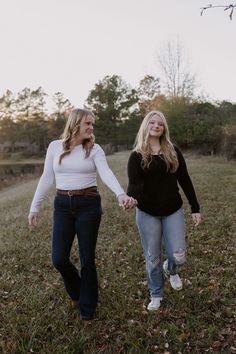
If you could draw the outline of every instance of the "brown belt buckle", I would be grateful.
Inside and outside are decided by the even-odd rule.
[[[73,191],[68,190],[67,194],[68,194],[69,197],[72,197],[73,195]]]

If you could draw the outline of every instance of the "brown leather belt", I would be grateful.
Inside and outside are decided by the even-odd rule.
[[[57,195],[63,195],[70,196],[70,197],[75,195],[80,196],[95,196],[99,195],[99,193],[96,186],[92,187],[91,187],[79,190],[61,190],[57,189],[56,191]]]

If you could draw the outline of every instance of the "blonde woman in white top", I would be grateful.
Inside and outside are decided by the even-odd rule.
[[[41,204],[45,196],[51,187],[55,178],[56,186],[56,194],[54,202],[54,207],[52,241],[52,262],[63,278],[66,290],[75,305],[80,311],[82,319],[89,320],[93,318],[98,299],[98,284],[95,260],[95,249],[102,212],[101,207],[101,199],[97,189],[96,172],[98,172],[103,182],[116,194],[120,206],[124,209],[132,208],[136,203],[134,199],[127,196],[109,167],[103,150],[95,141],[93,133],[95,118],[92,112],[84,109],[74,109],[70,115],[61,139],[51,142],[47,151],[43,173],[39,181],[31,206],[28,218],[30,226],[34,227],[38,226],[38,215]],[[70,251],[76,234],[78,239],[81,270],[80,274],[70,259]]]

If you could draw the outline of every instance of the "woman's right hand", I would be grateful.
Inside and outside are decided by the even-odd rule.
[[[119,206],[123,208],[124,210],[131,209],[137,205],[137,201],[133,198],[128,196],[128,195],[124,193],[124,194],[119,195],[118,198]]]
[[[28,216],[28,221],[30,226],[34,228],[36,228],[38,225],[39,218],[38,217],[38,212],[30,212]]]

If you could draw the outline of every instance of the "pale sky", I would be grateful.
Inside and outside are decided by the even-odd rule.
[[[98,81],[106,75],[119,75],[134,88],[145,75],[161,76],[156,57],[158,51],[169,40],[179,38],[189,59],[192,70],[198,75],[199,90],[213,100],[229,100],[236,103],[236,9],[232,21],[229,20],[228,14],[221,9],[207,10],[201,18],[200,7],[209,4],[210,0],[0,0],[0,96],[9,88],[15,93],[26,87],[35,89],[41,86],[51,96],[59,90],[76,106],[82,106],[90,91]],[[214,5],[233,3],[229,0],[214,1],[210,2]]]

